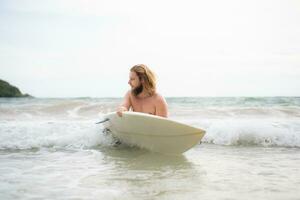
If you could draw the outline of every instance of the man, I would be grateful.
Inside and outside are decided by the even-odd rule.
[[[167,104],[165,100],[161,95],[156,92],[156,79],[154,74],[147,66],[143,64],[133,66],[130,70],[129,79],[128,83],[132,88],[126,94],[122,103],[117,110],[117,114],[121,117],[123,111],[127,111],[131,109],[135,112],[139,112],[146,113],[163,117],[168,117],[168,111]]]

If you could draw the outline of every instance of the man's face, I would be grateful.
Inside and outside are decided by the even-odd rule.
[[[141,80],[140,82],[139,78],[135,72],[130,72],[129,77],[129,79],[128,84],[132,87],[130,88],[134,89],[141,85]]]

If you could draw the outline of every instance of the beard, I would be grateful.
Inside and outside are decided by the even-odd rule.
[[[141,83],[139,86],[133,89],[132,88],[132,92],[134,96],[138,96],[143,90],[143,86]]]

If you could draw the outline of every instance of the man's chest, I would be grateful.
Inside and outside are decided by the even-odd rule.
[[[132,102],[133,111],[146,113],[151,114],[155,114],[155,103],[151,98],[147,98],[145,99],[133,99]]]

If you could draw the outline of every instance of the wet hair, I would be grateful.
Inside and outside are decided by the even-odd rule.
[[[131,72],[135,72],[139,78],[140,81],[142,81],[142,85],[133,90],[133,94],[136,96],[139,94],[145,89],[145,92],[151,96],[155,94],[156,90],[156,79],[155,75],[146,65],[142,64],[140,64],[133,66],[130,70]]]

